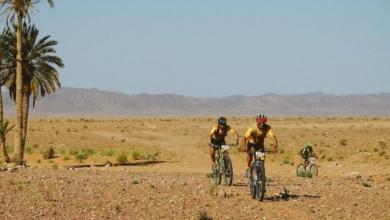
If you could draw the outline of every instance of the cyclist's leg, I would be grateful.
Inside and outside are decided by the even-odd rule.
[[[246,147],[247,149],[247,164],[248,170],[251,165],[252,161],[252,149],[254,144],[253,144],[249,142],[248,142]]]
[[[211,147],[210,145],[210,154],[211,160],[214,164],[215,162],[215,150],[212,145]]]

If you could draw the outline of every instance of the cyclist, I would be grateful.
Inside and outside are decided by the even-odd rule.
[[[227,121],[225,117],[219,117],[216,125],[213,126],[210,133],[210,153],[213,164],[215,164],[215,151],[216,151],[213,145],[220,146],[225,145],[226,143],[225,138],[228,134],[228,132],[234,133],[236,141],[235,145],[238,145],[238,133],[228,125],[227,126]]]
[[[309,164],[309,159],[310,157],[314,157],[317,158],[317,155],[314,153],[312,144],[308,143],[307,143],[304,148],[300,151],[300,154],[303,160],[305,169],[306,169],[307,165]]]
[[[247,177],[249,174],[249,168],[252,162],[252,150],[257,151],[259,150],[263,152],[265,151],[264,146],[264,139],[267,137],[271,137],[273,140],[273,145],[272,143],[274,153],[277,153],[278,149],[278,144],[277,139],[270,125],[267,124],[267,117],[263,114],[258,114],[256,118],[256,125],[251,126],[247,131],[245,135],[245,143],[246,149],[243,149],[244,152],[247,152],[247,164],[248,168],[246,172]]]

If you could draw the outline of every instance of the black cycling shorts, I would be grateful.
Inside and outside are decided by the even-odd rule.
[[[226,145],[225,139],[218,140],[214,138],[211,139],[211,144],[214,145],[223,146],[221,145]]]
[[[254,148],[255,151],[259,151],[259,149],[262,153],[263,152],[265,151],[264,146],[260,144],[256,144],[248,142],[247,145],[247,152],[250,153],[251,153],[251,149]]]

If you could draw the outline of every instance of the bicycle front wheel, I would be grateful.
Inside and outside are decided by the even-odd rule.
[[[318,168],[315,164],[311,164],[309,168],[309,170],[312,175],[313,176],[317,176],[318,174]]]
[[[224,159],[224,185],[229,186],[231,186],[233,181],[233,169],[231,160],[229,156],[225,156]]]
[[[213,181],[215,185],[220,185],[221,183],[221,179],[220,168],[219,163],[216,163],[216,164],[212,166],[212,169]]]
[[[257,197],[259,201],[263,201],[265,193],[265,183],[266,179],[265,176],[265,172],[264,161],[259,161],[257,166],[258,172],[258,180],[256,185],[257,191]]]

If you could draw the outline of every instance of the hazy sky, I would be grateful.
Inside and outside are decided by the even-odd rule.
[[[56,0],[56,7],[49,10],[43,0],[39,11],[33,18],[43,34],[49,34],[60,43],[58,53],[66,64],[66,68],[61,71],[63,86],[104,89],[132,94],[145,92],[150,93],[174,93],[195,96],[223,96],[236,94],[249,95],[258,95],[266,93],[277,93],[290,94],[320,91],[333,94],[354,94],[384,92],[390,92],[390,0],[344,0],[324,1],[302,0],[269,1],[249,0],[153,0]]]

